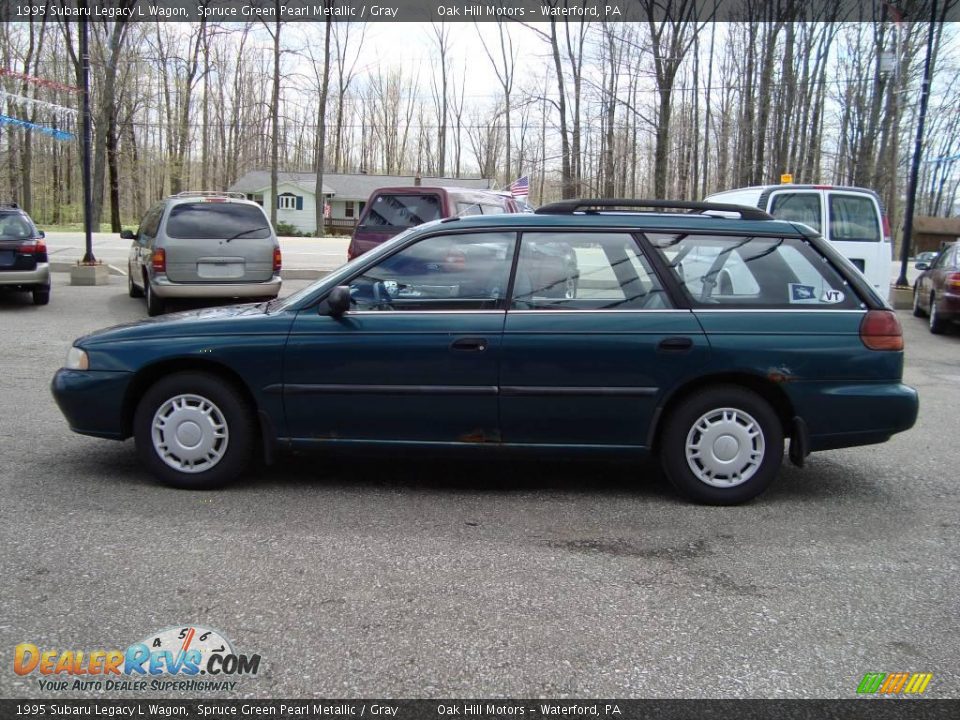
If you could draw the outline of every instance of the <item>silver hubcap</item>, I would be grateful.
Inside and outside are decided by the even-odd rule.
[[[935,296],[931,295],[930,301],[929,316],[929,323],[931,327],[935,327],[937,323],[937,312],[936,305]]]
[[[209,400],[201,396],[190,394],[182,394],[168,399],[157,409],[152,422],[152,440],[154,449],[165,464],[178,471],[191,474],[207,471],[220,463],[227,448],[229,439],[228,426],[221,410]]]
[[[714,487],[729,488],[744,483],[754,475],[764,459],[764,436],[759,423],[750,415],[742,410],[734,408],[719,408],[711,410],[700,417],[693,425],[687,436],[685,450],[688,466],[699,480]]]

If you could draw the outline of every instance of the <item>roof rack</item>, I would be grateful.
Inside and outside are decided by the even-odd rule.
[[[551,203],[540,207],[534,211],[538,214],[561,215],[572,214],[582,209],[589,213],[595,213],[594,208],[635,208],[658,209],[683,209],[703,212],[712,211],[738,213],[743,220],[770,220],[774,219],[771,215],[755,207],[733,204],[691,201],[630,199],[574,199]]]
[[[206,191],[183,191],[170,196],[174,198],[191,197],[224,197],[240,199],[247,199],[245,194],[241,192],[227,191],[208,190]]]
[[[19,205],[15,202],[0,201],[0,208],[19,209]]]

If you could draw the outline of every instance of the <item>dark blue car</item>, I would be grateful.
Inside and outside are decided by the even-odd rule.
[[[53,382],[53,393],[74,432],[120,440],[133,436],[142,460],[161,481],[184,489],[223,486],[246,470],[254,456],[282,449],[420,449],[483,452],[590,453],[598,456],[658,454],[666,474],[680,492],[697,501],[719,504],[743,502],[763,491],[776,476],[789,437],[789,456],[798,465],[812,451],[882,442],[915,424],[918,394],[902,383],[903,342],[898,319],[851,264],[803,225],[773,220],[757,209],[698,203],[595,200],[555,203],[530,214],[456,218],[415,227],[292,296],[273,302],[181,313],[100,331],[77,340]]]

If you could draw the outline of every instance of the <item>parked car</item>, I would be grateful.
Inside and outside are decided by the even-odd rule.
[[[372,192],[365,205],[348,247],[348,259],[353,259],[409,228],[437,219],[475,215],[491,215],[521,212],[520,206],[510,194],[496,191],[449,187],[406,186],[381,188]]]
[[[809,227],[776,220],[755,208],[720,204],[588,199],[546,205],[533,214],[478,216],[437,221],[412,228],[297,293],[277,301],[192,312],[103,330],[77,340],[53,380],[53,395],[74,431],[102,438],[134,438],[140,458],[161,481],[180,488],[209,488],[227,484],[248,468],[255,451],[271,458],[276,450],[413,450],[611,456],[656,454],[673,486],[692,500],[717,504],[742,503],[766,489],[778,472],[788,437],[790,459],[799,466],[810,452],[879,442],[914,425],[918,408],[917,392],[902,383],[903,340],[897,316],[849,262]],[[579,279],[573,292],[555,292],[560,248],[577,254]],[[673,212],[603,212],[621,208],[733,213],[737,218]],[[717,278],[731,267],[731,284],[723,288]]]
[[[128,292],[131,297],[145,297],[149,316],[163,314],[167,300],[178,298],[207,298],[222,299],[245,298],[274,299],[281,289],[281,251],[274,231],[262,208],[239,193],[188,191],[169,197],[149,208],[135,234],[128,230],[121,231],[121,238],[132,240],[128,261]]]
[[[29,215],[13,203],[2,203],[0,207],[0,288],[31,292],[34,305],[45,305],[49,303],[51,284],[49,264],[44,232],[37,229]]]
[[[926,251],[920,253],[914,258],[915,264],[915,269],[925,270],[938,255],[938,251]]]
[[[779,219],[803,223],[817,231],[863,273],[878,294],[885,300],[889,298],[892,255],[892,243],[889,223],[879,196],[874,190],[858,187],[783,183],[779,185],[767,185],[742,188],[715,193],[705,199],[709,202],[737,203],[757,207]]]
[[[929,328],[932,333],[939,334],[945,331],[948,323],[960,320],[960,243],[956,242],[945,246],[930,265],[919,261],[915,266],[923,271],[914,284],[913,314],[918,317],[927,316],[929,320]]]

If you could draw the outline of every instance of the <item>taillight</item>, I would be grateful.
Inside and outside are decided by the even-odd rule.
[[[892,237],[889,219],[886,215],[882,215],[882,226],[884,239],[888,240]]]
[[[152,252],[151,263],[152,269],[156,272],[165,272],[166,268],[166,263],[165,250],[162,248],[157,248]]]
[[[950,272],[945,277],[945,283],[947,287],[956,290],[960,290],[960,272]]]
[[[872,310],[867,312],[860,325],[860,339],[866,347],[873,350],[879,350],[902,351],[904,346],[901,326],[895,312],[886,310]]]
[[[347,253],[347,260],[350,261],[354,259],[357,256],[354,249],[353,242],[348,246]]]
[[[20,252],[24,254],[47,254],[47,248],[45,244],[42,240],[34,240],[20,246]]]
[[[275,247],[273,253],[273,271],[278,273],[281,269],[282,265],[282,256],[280,247]]]

